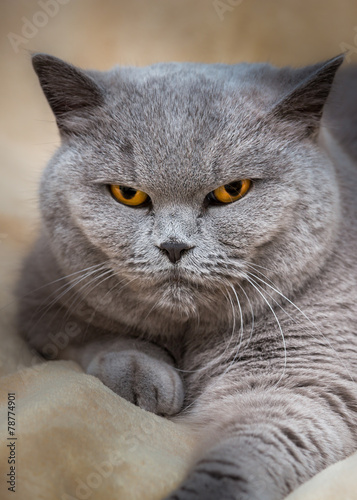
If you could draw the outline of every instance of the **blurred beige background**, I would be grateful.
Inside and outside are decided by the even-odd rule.
[[[159,61],[197,61],[212,62],[269,61],[278,65],[302,65],[335,55],[343,50],[351,49],[351,60],[357,61],[357,0],[121,0],[1,0],[0,28],[1,32],[0,60],[1,64],[0,95],[0,180],[0,302],[6,305],[23,250],[35,235],[38,214],[36,206],[37,186],[40,173],[59,141],[54,120],[39,87],[30,63],[30,51],[45,51],[84,67],[106,69],[115,64],[144,65]]]

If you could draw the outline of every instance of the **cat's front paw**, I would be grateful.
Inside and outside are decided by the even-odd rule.
[[[202,463],[194,470],[181,487],[164,499],[167,500],[257,500],[257,497],[247,493],[246,485],[244,479],[235,470],[233,474],[226,473],[222,470],[222,464],[210,464]],[[259,500],[265,500],[265,496]]]
[[[276,500],[284,498],[291,490],[287,489],[290,478],[284,482],[273,466],[271,453],[267,456],[261,453],[263,444],[258,440],[255,444],[254,440],[250,441],[243,437],[241,441],[232,436],[228,441],[224,441],[212,449],[198,461],[193,469],[181,486],[164,500]],[[283,468],[278,466],[279,473]],[[262,448],[257,453],[256,448]]]
[[[95,356],[87,367],[87,373],[98,377],[102,382],[119,395],[143,409],[161,415],[173,415],[179,412],[182,406],[184,395],[183,384],[181,378],[175,369],[164,361],[156,359],[142,352],[133,350],[123,350],[125,351],[100,353]]]

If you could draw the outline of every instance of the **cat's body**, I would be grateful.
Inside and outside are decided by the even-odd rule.
[[[277,500],[323,468],[357,449],[357,307],[357,223],[357,167],[327,131],[317,136],[322,110],[341,57],[314,67],[278,70],[267,65],[215,65],[167,64],[144,68],[121,68],[108,73],[81,72],[51,57],[36,55],[33,63],[57,120],[64,141],[47,168],[41,185],[42,234],[26,263],[19,288],[20,300],[19,328],[35,348],[47,357],[75,359],[119,394],[150,411],[182,419],[202,430],[202,454],[185,484],[170,499],[242,499]],[[116,201],[109,193],[108,185],[127,185],[150,195],[150,204],[132,208]],[[248,192],[234,203],[212,203],[212,191],[244,178],[253,181]],[[338,126],[332,111],[331,130]]]

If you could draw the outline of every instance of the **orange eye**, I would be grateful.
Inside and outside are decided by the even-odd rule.
[[[119,202],[125,205],[138,207],[145,203],[149,200],[149,196],[144,192],[130,187],[119,185],[110,185],[110,191],[114,198]]]
[[[252,182],[248,179],[244,179],[227,184],[219,187],[210,193],[210,197],[213,201],[225,204],[228,204],[236,201],[243,197],[248,191],[251,186]]]

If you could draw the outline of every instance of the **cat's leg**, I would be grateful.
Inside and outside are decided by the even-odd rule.
[[[174,415],[181,409],[184,397],[183,381],[175,367],[175,360],[169,351],[158,345],[131,337],[128,327],[118,327],[116,332],[108,336],[105,328],[93,327],[93,318],[99,315],[96,309],[90,306],[80,297],[76,291],[72,292],[73,284],[64,281],[48,246],[47,241],[39,240],[27,260],[17,292],[18,298],[17,329],[20,334],[34,351],[33,359],[38,362],[38,352],[46,359],[70,359],[78,362],[88,373],[97,377],[116,393],[146,410],[163,415]],[[83,274],[79,273],[79,282],[83,281]],[[86,287],[84,294],[88,293]]]
[[[141,408],[154,413],[167,416],[176,414],[180,411],[184,397],[184,390],[182,380],[174,365],[174,361],[168,352],[160,347],[149,342],[131,338],[114,338],[101,341],[94,341],[81,346],[69,346],[62,354],[62,358],[76,360],[85,370],[89,374],[96,376],[107,386],[119,395]]]
[[[120,327],[117,335],[111,335],[92,325],[93,309],[85,307],[76,307],[77,316],[72,316],[64,307],[45,298],[33,294],[20,302],[19,321],[19,331],[33,349],[47,359],[66,359],[78,362],[87,373],[95,376],[116,393],[129,401],[146,410],[166,416],[178,413],[182,406],[184,395],[183,381],[175,367],[175,361],[171,353],[161,346],[132,337],[126,333],[125,338],[120,332]]]
[[[169,500],[278,500],[283,498],[301,484],[327,466],[345,457],[356,449],[356,436],[353,431],[353,423],[356,427],[356,416],[347,412],[343,397],[350,398],[351,403],[356,404],[356,388],[344,388],[342,400],[332,395],[327,386],[323,395],[320,387],[310,387],[298,393],[292,390],[283,389],[253,390],[240,395],[216,400],[214,404],[207,402],[207,406],[197,407],[197,415],[190,421],[200,422],[201,431],[207,439],[206,445],[202,447],[201,455],[193,469],[183,484],[166,499]]]

